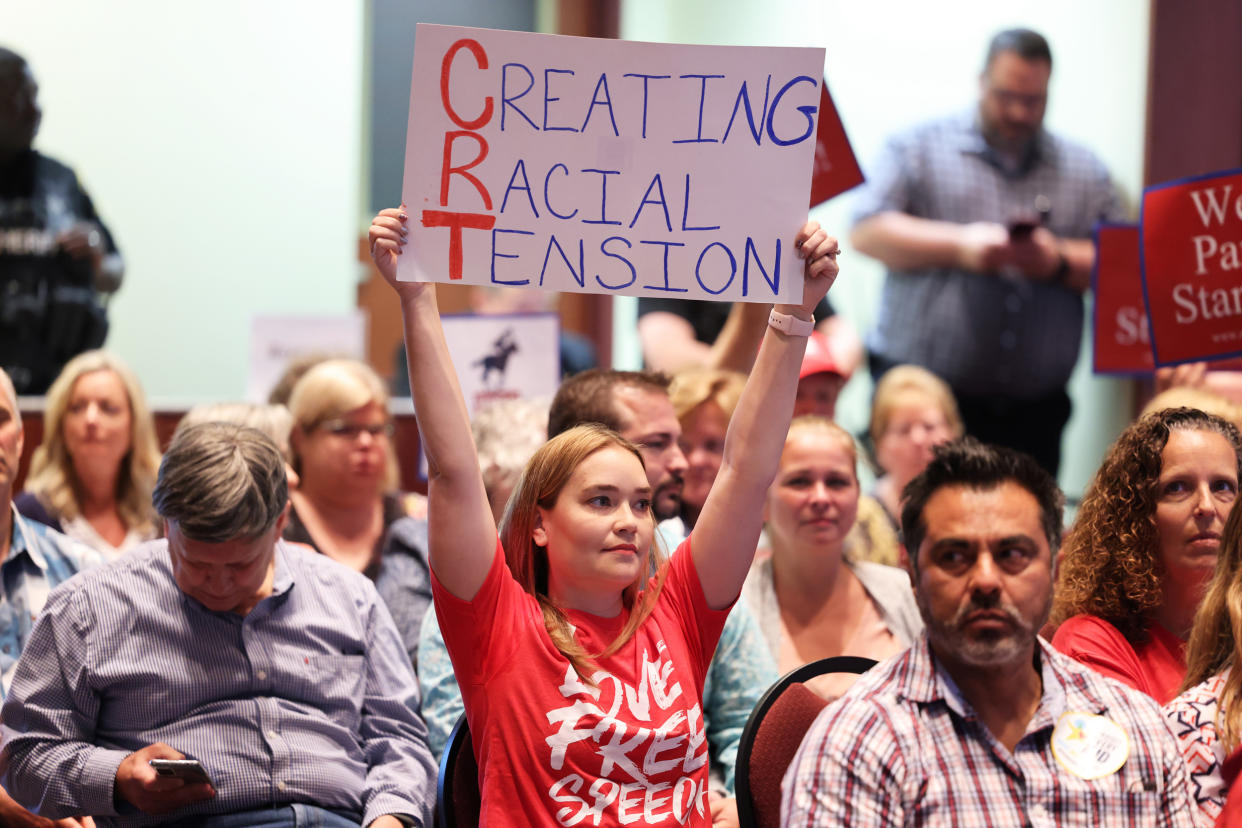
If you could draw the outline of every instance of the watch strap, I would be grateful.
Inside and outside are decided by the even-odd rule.
[[[790,336],[808,336],[815,330],[815,319],[804,320],[789,314],[784,314],[772,309],[769,314],[768,325]]]

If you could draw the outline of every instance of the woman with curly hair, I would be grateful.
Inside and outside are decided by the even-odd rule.
[[[1197,613],[1187,646],[1187,672],[1182,686],[1183,692],[1165,707],[1192,778],[1191,794],[1198,808],[1195,817],[1200,826],[1216,825],[1227,794],[1222,767],[1226,758],[1242,744],[1242,671],[1233,672],[1242,643],[1242,509],[1233,508],[1225,525],[1217,568]]]
[[[1225,520],[1236,497],[1242,466],[1242,437],[1231,423],[1196,409],[1174,408],[1152,413],[1129,426],[1113,445],[1088,490],[1064,546],[1052,618],[1058,626],[1052,644],[1075,659],[1164,703],[1175,695],[1186,673],[1185,643],[1204,590],[1215,569]]]

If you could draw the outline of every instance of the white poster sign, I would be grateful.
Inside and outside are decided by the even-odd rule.
[[[553,313],[514,315],[449,315],[442,318],[445,335],[470,416],[491,403],[506,399],[543,397],[550,400],[560,384],[559,317]]]
[[[365,360],[367,326],[365,312],[359,310],[348,313],[334,315],[280,316],[254,316],[251,324],[250,355],[246,400],[256,403],[266,402],[272,388],[282,375],[292,359],[315,354]]]
[[[399,266],[399,279],[410,281],[454,281],[566,291],[728,301],[801,301],[802,278],[793,238],[807,217],[824,51],[817,48],[691,46],[548,35],[420,24],[417,29],[403,190],[412,242]]]

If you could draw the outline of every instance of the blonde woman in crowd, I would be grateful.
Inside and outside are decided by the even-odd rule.
[[[742,374],[721,369],[690,369],[676,374],[670,386],[669,392],[682,429],[680,444],[688,464],[682,496],[681,537],[691,529],[720,468],[724,437],[746,377]],[[849,542],[854,559],[892,565],[898,563],[898,545],[895,530],[885,518],[883,509],[874,499],[864,495],[859,499],[856,519],[850,531]],[[824,346],[815,344],[816,333],[808,340],[808,355],[804,357],[799,385],[800,396],[807,377],[823,373]],[[756,556],[762,558],[770,554],[770,545],[765,534]],[[801,396],[795,400],[795,417],[805,406],[805,399]],[[676,518],[661,525],[678,522]]]
[[[331,359],[316,363],[298,380],[290,395],[289,408],[294,420],[289,441],[292,452],[292,467],[299,477],[299,487],[290,494],[293,508],[284,538],[302,542],[358,571],[374,576],[379,564],[383,538],[389,526],[406,513],[397,485],[396,457],[391,442],[393,430],[384,383],[370,367],[355,360]]]
[[[681,499],[681,520],[687,533],[693,528],[720,469],[728,425],[746,381],[745,374],[720,369],[696,368],[677,373],[670,385],[669,394],[682,429],[679,443],[687,462]]]
[[[289,493],[292,507],[283,538],[305,544],[372,579],[393,616],[412,663],[416,664],[420,626],[431,601],[426,519],[411,515],[411,499],[399,492],[395,451],[392,443],[393,427],[388,409],[389,398],[384,383],[370,367],[354,359],[329,359],[315,364],[294,384],[288,405],[294,421],[289,440],[298,486]]]
[[[863,656],[881,660],[906,649],[924,628],[905,570],[858,559],[852,554],[849,538],[855,523],[860,496],[855,442],[848,433],[826,418],[809,415],[793,419],[781,454],[779,470],[765,500],[764,517],[772,556],[754,563],[742,592],[759,623],[781,674],[817,659],[842,655]],[[847,687],[833,676],[813,688],[827,696],[839,695]]]
[[[901,494],[906,485],[930,463],[934,447],[962,436],[963,426],[954,397],[948,385],[926,369],[913,365],[901,365],[887,371],[877,383],[873,399],[869,432],[875,464],[882,475],[875,483],[872,494],[882,505],[894,529],[899,525]]]
[[[1187,646],[1187,670],[1181,694],[1164,707],[1190,770],[1191,797],[1198,807],[1195,816],[1198,824],[1204,828],[1215,824],[1227,796],[1222,771],[1222,763],[1242,742],[1242,670],[1235,672],[1242,645],[1242,510],[1234,506],[1225,525],[1216,570],[1197,613]]]
[[[68,362],[47,392],[43,440],[34,453],[24,493],[14,500],[23,516],[49,525],[112,558],[158,535],[158,521],[150,501],[161,457],[153,423],[139,380],[119,358],[104,350],[84,352]]]

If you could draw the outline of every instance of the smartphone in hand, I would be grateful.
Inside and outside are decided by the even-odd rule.
[[[188,784],[198,784],[203,783],[215,786],[208,774],[198,760],[190,759],[173,760],[167,759],[150,759],[149,764],[160,776],[178,778],[183,780]]]
[[[1008,225],[1009,239],[1011,243],[1028,241],[1037,227],[1047,226],[1051,213],[1051,201],[1046,195],[1040,194],[1035,197],[1033,203],[1034,211],[1021,211],[1018,215],[1010,218]]]
[[[1011,242],[1017,242],[1029,240],[1035,228],[1039,226],[1038,222],[1027,220],[1018,220],[1011,222],[1008,226],[1009,238]]]

